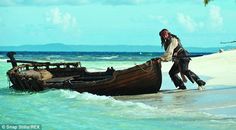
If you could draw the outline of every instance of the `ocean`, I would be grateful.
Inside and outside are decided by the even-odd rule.
[[[54,130],[63,130],[67,129],[74,130],[152,130],[190,130],[225,130],[236,129],[236,114],[235,109],[236,107],[229,102],[236,102],[235,87],[211,86],[204,91],[197,91],[195,86],[189,83],[187,85],[188,89],[183,91],[177,91],[166,73],[163,74],[163,82],[161,91],[155,94],[150,94],[134,96],[120,96],[115,97],[94,95],[89,93],[80,93],[68,90],[48,90],[36,93],[15,91],[9,88],[10,84],[6,76],[6,72],[12,67],[7,61],[6,52],[0,52],[0,129],[13,129],[18,128],[23,125],[37,125],[39,129]],[[89,52],[17,52],[15,59],[40,61],[61,62],[80,61],[83,67],[87,67],[88,71],[102,71],[109,67],[113,66],[117,70],[131,67],[136,64],[140,64],[152,58],[160,56],[163,53],[139,52]],[[206,55],[211,53],[192,53],[192,55]],[[33,128],[35,127],[25,127],[25,129]]]

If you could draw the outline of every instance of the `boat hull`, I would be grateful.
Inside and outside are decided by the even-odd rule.
[[[88,92],[93,94],[114,96],[121,95],[132,95],[141,94],[154,93],[158,92],[161,86],[162,80],[161,68],[161,64],[155,60],[150,60],[143,64],[137,65],[133,67],[127,69],[121,70],[113,70],[109,69],[104,72],[87,72],[85,67],[76,66],[75,64],[67,64],[62,67],[64,65],[58,64],[52,64],[48,65],[38,64],[26,64],[15,67],[8,71],[7,74],[12,84],[12,88],[23,91],[40,91],[48,89],[67,89],[76,91],[81,92]],[[42,68],[47,71],[53,75],[53,77],[48,79],[38,79],[26,74],[22,76],[22,71],[34,70],[38,72]],[[49,67],[53,65],[57,67]]]

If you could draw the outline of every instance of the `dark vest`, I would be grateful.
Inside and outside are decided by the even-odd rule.
[[[177,52],[178,52],[176,57],[174,58],[182,59],[191,60],[189,59],[191,58],[187,57],[188,53],[183,47],[179,39],[180,38],[178,38],[174,36],[170,36],[172,37],[168,39],[164,42],[164,47],[165,51],[166,51],[168,47],[171,43],[171,38],[175,38],[177,39],[178,43],[178,45],[174,50],[173,54]]]
[[[168,47],[171,43],[171,39],[174,38],[176,38],[178,42],[178,46],[174,49],[174,54],[176,52],[181,48],[183,48],[181,44],[179,39],[173,36],[170,37],[172,38],[167,39],[164,43],[164,47],[165,51],[166,51]]]

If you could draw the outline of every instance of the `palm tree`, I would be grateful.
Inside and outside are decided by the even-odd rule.
[[[204,0],[205,7],[208,3],[210,3],[208,2],[212,0],[210,0]]]

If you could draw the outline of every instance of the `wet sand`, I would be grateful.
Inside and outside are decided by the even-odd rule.
[[[217,86],[213,86],[201,91],[196,89],[180,90],[171,89],[167,90],[161,90],[160,92],[153,94],[148,94],[133,96],[121,96],[113,97],[116,99],[125,101],[140,102],[144,103],[144,104],[156,107],[159,109],[179,110],[183,112],[204,112],[216,115],[222,115],[226,116],[235,117],[236,119],[236,87],[230,87],[220,86],[222,87]]]

